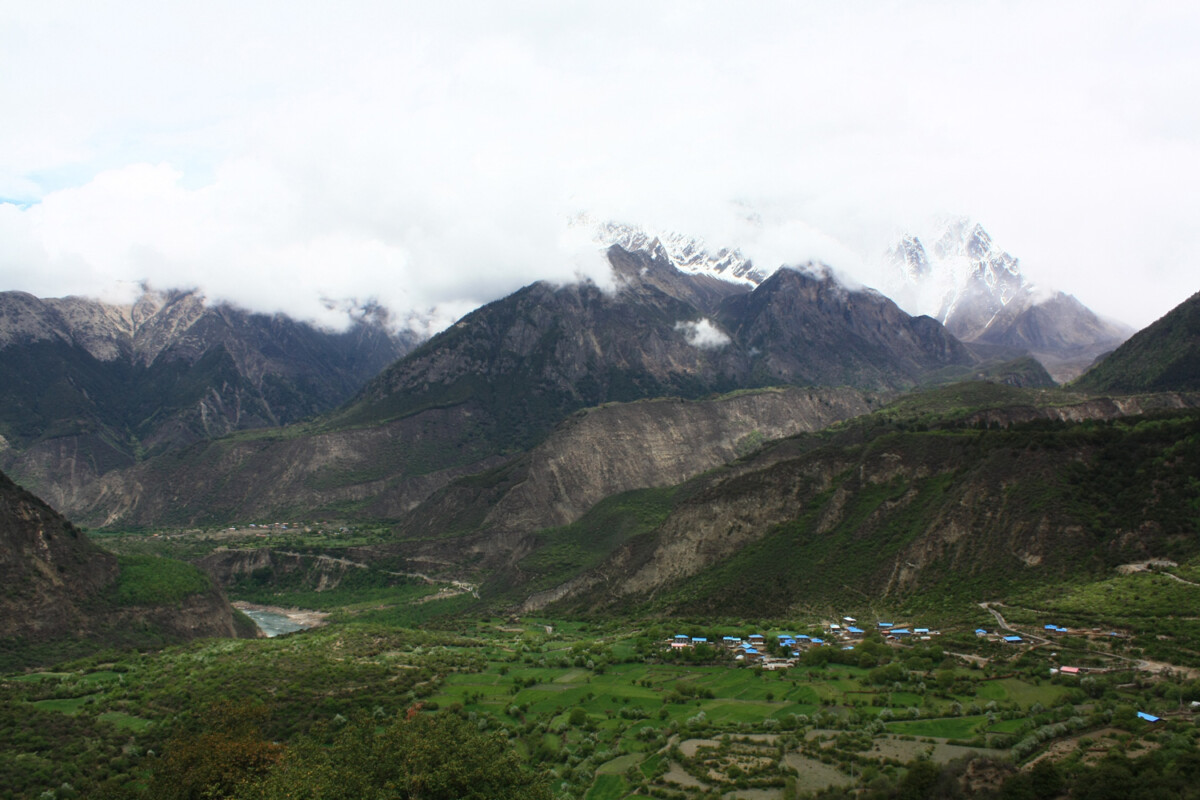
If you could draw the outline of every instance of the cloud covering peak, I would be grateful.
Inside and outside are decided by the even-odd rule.
[[[717,247],[737,248],[766,272],[783,263],[825,262],[874,284],[868,267],[901,229],[940,211],[980,218],[1032,272],[1054,272],[1054,282],[1103,313],[1145,323],[1193,292],[1190,259],[1200,245],[1194,187],[1200,177],[1200,111],[1178,98],[1198,95],[1200,13],[1177,4],[1066,3],[762,4],[735,7],[725,3],[567,5],[549,2],[428,4],[209,3],[192,8],[120,0],[102,7],[80,2],[24,4],[5,11],[0,91],[7,118],[0,135],[0,287],[44,295],[111,293],[126,285],[198,286],[210,297],[338,325],[346,307],[376,299],[419,328],[436,329],[468,310],[534,280],[604,279],[607,267],[586,234],[570,230],[578,213],[694,235]],[[1112,288],[1133,266],[1156,291],[1137,294]]]

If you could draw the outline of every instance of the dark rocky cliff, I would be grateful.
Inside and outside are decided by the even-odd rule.
[[[175,569],[194,581],[176,597],[154,599],[134,584],[137,578],[126,574],[120,558],[96,546],[79,530],[37,497],[20,487],[0,472],[0,638],[6,640],[7,658],[20,662],[23,651],[33,652],[55,641],[67,641],[69,652],[80,652],[89,647],[160,644],[200,637],[229,637],[255,634],[234,613],[219,590],[188,566],[174,562]],[[154,565],[156,560],[143,560],[138,566]]]
[[[92,620],[86,606],[89,598],[97,597],[116,580],[119,573],[116,557],[92,544],[84,533],[64,519],[39,499],[0,473],[0,583],[4,588],[0,601],[0,637],[23,636],[48,637],[82,633],[90,627]]]

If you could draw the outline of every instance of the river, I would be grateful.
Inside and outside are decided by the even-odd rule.
[[[275,607],[263,606],[242,602],[232,604],[253,620],[266,637],[271,637],[306,629],[324,624],[325,613],[295,609],[284,609]]]

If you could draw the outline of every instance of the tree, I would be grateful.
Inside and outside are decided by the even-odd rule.
[[[246,800],[476,800],[549,800],[551,795],[544,776],[528,771],[502,735],[481,733],[476,726],[456,715],[412,713],[398,718],[380,733],[374,720],[362,717],[346,722],[327,745],[314,738],[305,738],[295,745],[264,781],[248,788],[237,796]]]
[[[264,740],[260,729],[267,712],[262,706],[239,704],[227,701],[211,706],[199,720],[199,729],[179,732],[166,744],[163,757],[155,770],[150,787],[150,796],[167,800],[197,800],[232,796],[240,788],[261,778],[279,761],[281,747]]]
[[[928,760],[917,760],[909,763],[905,774],[900,783],[897,797],[901,800],[922,800],[930,795],[930,791],[937,781],[939,776],[939,767]]]

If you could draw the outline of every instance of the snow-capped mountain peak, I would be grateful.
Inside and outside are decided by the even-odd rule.
[[[980,224],[962,217],[943,221],[925,246],[916,235],[907,235],[885,253],[888,294],[908,312],[932,315],[963,341],[1027,351],[1036,356],[1058,381],[1070,380],[1100,353],[1113,348],[1131,333],[1123,325],[1100,319],[1071,295],[1038,291],[1022,272],[1019,259],[1000,248]]]
[[[611,222],[594,224],[593,237],[597,244],[605,248],[616,245],[630,252],[643,252],[666,260],[682,272],[695,275],[707,275],[729,282],[754,288],[768,277],[738,250],[726,248],[711,251],[702,239],[671,232],[652,232],[640,227]]]
[[[1022,275],[1019,260],[996,245],[982,225],[965,218],[956,218],[944,222],[927,249],[917,235],[906,236],[886,253],[892,293],[900,303],[914,313],[923,313],[934,317],[961,338],[973,339],[987,329],[1000,312],[1014,302],[1021,307],[1033,304],[1035,287]]]

